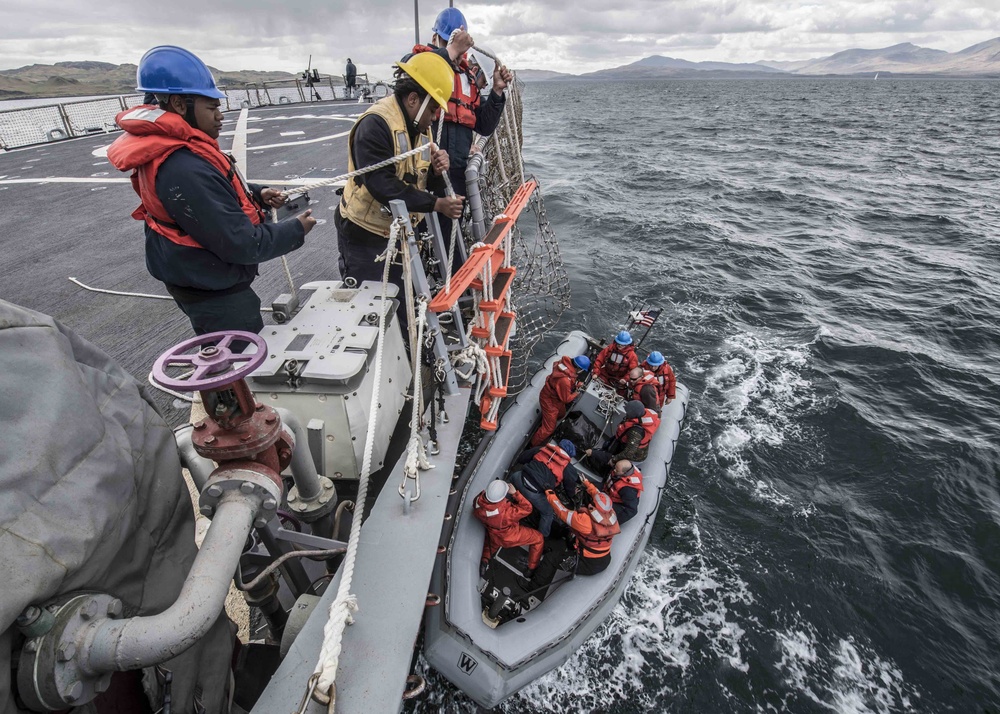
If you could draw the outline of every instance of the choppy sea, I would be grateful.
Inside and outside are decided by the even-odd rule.
[[[883,79],[841,79],[662,81],[631,83],[542,82],[528,85],[525,94],[525,166],[538,177],[572,282],[573,306],[562,324],[609,336],[635,303],[662,306],[666,314],[650,338],[693,392],[688,417],[650,544],[622,603],[571,661],[501,705],[503,712],[1000,712],[1000,133],[1000,82]],[[438,681],[425,707],[453,711],[475,709],[469,701]]]

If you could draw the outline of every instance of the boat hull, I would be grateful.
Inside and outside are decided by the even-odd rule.
[[[522,450],[539,422],[538,394],[555,361],[566,355],[574,356],[587,351],[588,339],[583,332],[571,332],[503,415],[501,427],[462,475],[450,512],[455,513],[454,526],[444,537],[446,548],[435,568],[431,592],[444,593],[442,606],[429,608],[425,621],[424,653],[430,665],[479,704],[490,708],[566,661],[605,620],[620,599],[648,542],[687,407],[688,389],[678,384],[677,398],[663,409],[661,424],[651,442],[647,459],[640,464],[645,483],[637,516],[624,525],[612,548],[612,563],[603,574],[576,578],[552,591],[535,610],[493,629],[483,623],[478,570],[484,534],[483,526],[471,516],[473,498],[491,481],[504,475],[508,466]],[[591,388],[580,399],[594,399],[598,390]]]

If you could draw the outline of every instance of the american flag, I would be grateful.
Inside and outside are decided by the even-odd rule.
[[[662,311],[661,309],[654,309],[650,310],[637,311],[630,313],[630,320],[636,325],[646,327],[651,327],[655,322]]]

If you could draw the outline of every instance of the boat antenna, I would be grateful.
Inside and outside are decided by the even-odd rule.
[[[415,34],[415,44],[420,44],[419,21],[419,8],[418,6],[419,0],[414,0],[414,12]]]

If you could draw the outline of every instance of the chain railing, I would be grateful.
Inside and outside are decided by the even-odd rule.
[[[118,113],[142,103],[143,94],[108,96],[96,99],[0,111],[0,149],[10,149],[119,130],[114,121]],[[228,86],[222,88],[226,94],[223,104],[223,111],[239,110],[244,107],[272,106],[347,99],[347,95],[339,77],[321,76],[309,83],[298,77],[284,80],[245,84],[241,87]]]

